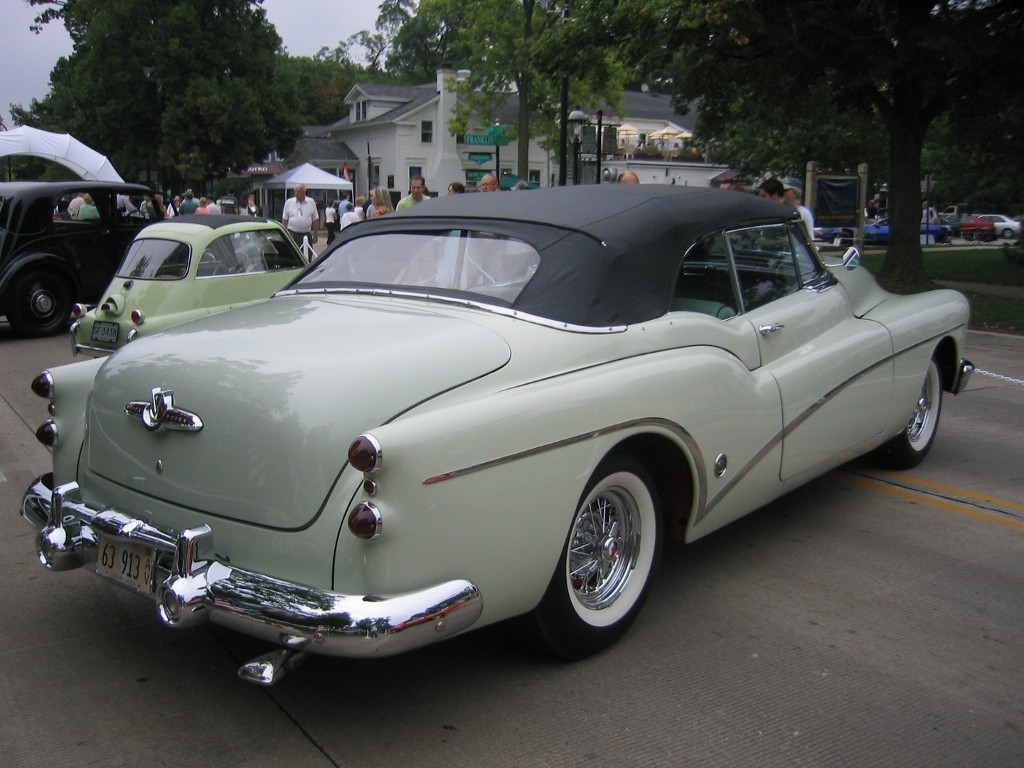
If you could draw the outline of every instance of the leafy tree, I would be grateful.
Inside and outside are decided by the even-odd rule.
[[[588,25],[649,70],[670,66],[678,104],[701,98],[701,133],[727,143],[755,124],[770,143],[777,131],[791,136],[783,144],[799,140],[798,132],[814,127],[805,120],[792,125],[783,119],[778,105],[792,107],[785,112],[812,116],[829,111],[843,115],[877,116],[884,128],[888,153],[889,212],[893,223],[893,236],[881,275],[890,280],[911,283],[925,279],[918,229],[921,202],[922,154],[927,131],[940,116],[979,109],[981,89],[994,93],[1018,90],[1016,82],[1024,49],[1020,43],[1024,14],[1015,0],[830,0],[790,0],[782,5],[764,0],[639,0],[625,5],[609,0],[581,1]]]
[[[408,12],[392,14],[389,29],[393,30],[387,61],[387,69],[409,82],[422,82],[432,80],[439,69],[457,64],[465,64],[472,59],[471,47],[464,44],[460,38],[459,32],[465,25],[462,6],[449,5],[442,7],[436,7],[429,5],[414,15]],[[409,0],[399,0],[402,6],[415,5]],[[382,18],[388,5],[388,1],[381,4]]]
[[[70,132],[108,156],[127,178],[156,172],[168,182],[171,175],[194,182],[224,175],[229,169],[243,167],[277,149],[288,151],[299,134],[299,114],[295,108],[295,98],[286,93],[275,76],[275,60],[282,43],[257,0],[165,0],[159,4],[140,0],[29,0],[40,9],[37,25],[59,20],[67,29],[73,42],[73,54],[59,62],[51,75],[52,91],[42,102],[34,101],[28,113],[17,112],[27,122],[46,121],[45,127]]]
[[[298,56],[280,55],[275,58],[275,81],[286,93],[290,94],[291,109],[296,119],[303,124],[329,124],[339,119],[338,108],[363,70],[345,57],[340,60],[323,49],[315,58]]]
[[[570,77],[574,87],[574,103],[593,104],[599,94],[613,103],[619,99],[626,70],[618,61],[613,50],[599,50],[570,24],[561,24],[558,13],[546,11],[539,0],[421,0],[415,16],[403,24],[395,38],[392,54],[395,66],[406,66],[406,61],[423,68],[441,63],[470,70],[470,78],[458,85],[462,101],[449,131],[464,132],[473,118],[486,125],[514,91],[518,96],[518,115],[508,135],[519,140],[517,162],[520,175],[527,169],[531,132],[551,135],[557,118],[561,77]],[[428,41],[437,41],[436,48],[425,47]]]

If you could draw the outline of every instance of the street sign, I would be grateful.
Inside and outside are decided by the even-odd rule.
[[[463,136],[463,143],[468,145],[499,146],[504,146],[509,143],[509,139],[503,136],[497,137],[485,134],[467,134]]]
[[[468,159],[472,162],[480,164],[490,163],[493,159],[493,155],[489,153],[472,152],[468,154]]]

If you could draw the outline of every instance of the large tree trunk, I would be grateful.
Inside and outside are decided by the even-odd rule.
[[[889,245],[880,275],[883,281],[909,285],[927,281],[920,240],[921,204],[921,156],[924,137],[927,126],[923,110],[921,89],[914,83],[894,85],[891,106],[883,112],[889,129],[890,145],[890,169],[888,207],[890,222]]]

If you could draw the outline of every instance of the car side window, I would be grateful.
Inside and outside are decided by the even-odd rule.
[[[714,233],[700,239],[685,254],[675,285],[670,305],[670,311],[687,311],[703,313],[720,319],[726,319],[736,315],[736,301],[728,258],[728,250],[723,233]]]
[[[237,274],[241,271],[239,262],[231,240],[231,235],[223,235],[210,242],[200,255],[196,274],[196,278],[213,277],[218,277]]]
[[[797,292],[801,287],[793,239],[786,223],[753,227],[729,232],[727,236],[732,253],[744,311],[754,309],[784,296]]]
[[[237,273],[263,272],[284,269],[293,269],[305,266],[297,249],[289,248],[282,233],[274,230],[253,230],[227,235],[237,263]]]

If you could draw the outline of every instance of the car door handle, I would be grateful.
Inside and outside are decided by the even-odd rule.
[[[769,324],[758,325],[758,331],[762,336],[766,336],[785,327],[783,323],[773,323]]]

